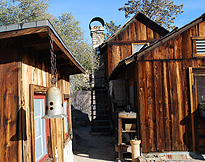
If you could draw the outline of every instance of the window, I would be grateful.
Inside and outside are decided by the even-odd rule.
[[[47,140],[48,131],[46,131],[46,125],[48,125],[48,119],[41,119],[41,118],[45,113],[45,97],[42,95],[35,95],[34,98],[34,113],[35,131],[35,160],[36,162],[40,162],[44,161],[48,158],[47,147],[47,143],[46,138]]]
[[[132,46],[132,54],[136,53],[137,52],[141,49],[146,47],[149,45],[146,43],[133,43]]]
[[[196,40],[196,53],[199,54],[205,54],[205,40],[201,39],[203,40]]]
[[[64,117],[64,126],[65,128],[64,129],[66,137],[68,134],[68,117],[66,117],[65,119]],[[64,114],[66,114],[68,116],[67,101],[68,100],[64,100]]]
[[[193,57],[205,57],[205,37],[193,37],[192,39],[193,43],[192,47],[193,45]]]
[[[196,151],[203,152],[204,150],[203,148],[205,139],[204,135],[205,129],[205,124],[204,126],[205,120],[204,116],[203,118],[204,113],[205,97],[205,68],[203,67],[195,68],[191,68],[190,66],[189,70],[189,74],[190,94],[190,101],[191,115],[190,113],[191,118],[192,138],[193,146],[193,150],[194,152],[196,148]]]

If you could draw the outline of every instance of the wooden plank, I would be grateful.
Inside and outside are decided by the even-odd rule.
[[[147,39],[150,40],[150,39],[154,39],[154,35],[153,30],[148,27],[147,28]]]
[[[63,141],[64,143],[63,136],[63,128],[62,130],[63,126],[63,122],[62,118],[57,118],[56,121],[56,127],[57,135],[56,133],[57,139],[56,138],[57,142],[57,145],[56,145],[58,149],[57,148],[58,156],[58,161],[64,161],[63,150]],[[62,125],[61,126],[61,127],[58,126]]]
[[[192,86],[194,82],[193,74],[192,72],[192,68],[189,68],[189,81],[190,85],[189,83],[190,88],[189,86],[190,90],[190,99],[191,113],[190,111],[191,115],[191,124],[192,128],[191,126],[192,132],[192,136],[193,148],[193,152],[195,152],[195,134],[194,119],[194,101],[193,94],[194,94]]]
[[[177,148],[176,133],[177,131],[178,133],[178,130],[176,126],[176,123],[175,122],[177,117],[175,112],[176,106],[176,88],[175,88],[176,86],[175,81],[176,75],[174,73],[175,69],[174,68],[174,62],[169,62],[168,67],[169,71],[169,75],[170,81],[169,79],[170,89],[169,88],[170,96],[170,108],[171,124],[171,134],[172,140],[171,138],[172,144],[172,150],[175,150],[176,152]]]
[[[162,88],[162,77],[161,79],[162,73],[162,66],[161,62],[157,61],[154,61],[153,66],[154,64],[154,82],[155,100],[156,118],[156,125],[157,143],[157,151],[164,152],[165,145],[164,140],[164,124],[163,113],[163,109]]]
[[[141,40],[140,37],[141,33],[140,26],[140,22],[138,21],[136,21],[136,29],[137,27],[136,36],[136,40]]]
[[[34,127],[35,123],[34,116],[34,85],[30,85],[29,88],[30,91],[29,92],[30,110],[30,118],[31,134],[31,146],[35,146],[35,131]],[[31,161],[34,161],[35,159],[35,147],[31,147]]]
[[[177,100],[178,100],[177,104],[179,116],[178,120],[176,124],[179,125],[178,142],[179,140],[178,146],[179,144],[179,150],[183,150],[183,145],[184,147],[183,140],[184,130],[182,125],[180,125],[180,121],[182,120],[184,116],[183,117],[184,107],[184,97],[183,88],[183,84],[182,75],[183,77],[182,68],[182,62],[176,62],[176,83],[177,87],[176,85],[177,91]]]
[[[147,80],[147,111],[148,121],[149,135],[148,140],[149,138],[149,149],[152,153],[153,152],[157,151],[156,146],[157,141],[156,134],[156,116],[155,111],[154,88],[154,75],[153,71],[154,71],[153,67],[153,63],[151,62],[146,62],[145,65]]]
[[[199,22],[199,36],[205,36],[205,22],[203,20],[200,24]]]
[[[146,112],[146,106],[147,108],[145,97],[145,90],[144,92],[145,87],[145,83],[144,72],[145,68],[144,67],[144,63],[142,62],[138,62],[138,76],[137,80],[138,78],[137,84],[138,82],[137,88],[138,86],[138,104],[140,116],[140,121],[141,135],[142,145],[141,145],[144,153],[145,152],[149,152],[148,145],[148,141],[146,134],[146,122],[145,118]]]
[[[48,28],[44,26],[44,27],[29,28],[27,29],[20,30],[10,31],[2,33],[0,33],[0,39],[3,39],[16,37],[26,35],[37,33],[47,32],[48,30]]]
[[[164,110],[164,117],[165,119],[164,124],[166,125],[164,130],[165,132],[164,131],[165,139],[165,150],[167,151],[171,151],[171,124],[170,120],[171,122],[170,115],[170,95],[169,91],[170,87],[169,82],[170,77],[169,79],[168,68],[168,63],[164,61],[163,62],[163,73],[162,71],[163,77],[163,94]]]
[[[186,30],[188,31],[184,31],[182,34],[182,54],[184,59],[187,58],[192,58],[192,43],[190,37],[191,39],[191,34],[190,30]]]
[[[117,65],[120,60],[120,50],[118,45],[114,45],[113,47],[112,45],[112,56],[113,54],[112,59],[111,70],[110,68],[111,72]]]
[[[146,26],[142,23],[140,23],[140,33],[141,31],[140,36],[140,40],[147,40],[147,35]]]
[[[111,74],[112,70],[111,71],[112,67],[111,69],[112,63],[112,54],[113,56],[112,51],[112,46],[109,46],[108,49],[108,76]]]
[[[145,60],[153,60],[153,56],[151,51],[147,53],[147,54],[140,58],[140,59]]]
[[[182,41],[182,37],[180,33],[179,35],[177,35],[174,39],[174,59],[182,59],[183,55],[182,54],[182,45],[183,47]]]

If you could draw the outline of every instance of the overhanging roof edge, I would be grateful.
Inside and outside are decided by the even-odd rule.
[[[67,47],[64,42],[58,34],[53,26],[48,19],[44,20],[41,20],[30,22],[15,24],[8,25],[2,26],[0,26],[0,33],[12,31],[19,30],[27,29],[32,28],[42,27],[46,26],[50,28],[54,34],[58,39],[63,46],[68,52],[70,55],[80,67],[79,69],[80,69],[82,73],[86,73],[86,71],[84,67],[78,62],[72,54]]]

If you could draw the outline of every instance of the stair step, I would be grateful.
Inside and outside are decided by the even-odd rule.
[[[93,126],[92,129],[106,129],[104,128],[108,129],[110,127],[108,126]]]
[[[96,114],[98,115],[94,114],[93,115],[93,116],[104,117],[108,117],[108,114]]]
[[[109,111],[106,109],[94,109],[91,111]]]
[[[110,122],[107,120],[93,120],[93,122]]]

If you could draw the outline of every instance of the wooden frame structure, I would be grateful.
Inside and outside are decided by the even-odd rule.
[[[70,91],[69,75],[81,73],[85,73],[85,70],[73,56],[67,48],[48,20],[34,22],[14,25],[4,26],[0,28],[0,89],[1,87],[0,98],[1,103],[0,110],[0,130],[1,128],[0,137],[1,137],[0,144],[0,154],[1,160],[6,162],[15,161],[35,162],[35,146],[34,105],[33,94],[45,94],[46,90],[51,86],[50,53],[50,40],[52,35],[54,43],[54,53],[56,54],[58,74],[58,81],[56,85],[68,100],[68,108],[70,112],[70,101],[69,97]],[[71,138],[72,130],[70,127],[70,135],[65,138],[64,131],[64,120],[60,118],[58,119],[50,119],[50,137],[47,141],[49,156],[49,158],[55,160],[55,148],[57,147],[58,159],[59,161],[70,160],[65,158],[64,150],[71,146],[67,145]],[[68,123],[71,128],[71,118]],[[71,115],[69,111],[69,119]]]
[[[155,152],[176,151],[205,152],[205,147],[204,138],[199,134],[205,130],[203,126],[204,120],[198,117],[195,112],[197,108],[197,103],[194,98],[196,91],[192,91],[194,81],[193,76],[204,75],[202,72],[204,68],[204,55],[200,54],[196,55],[195,52],[196,47],[195,42],[196,39],[204,39],[205,33],[205,13],[203,15],[179,29],[163,37],[148,47],[120,61],[113,71],[110,74],[108,79],[112,80],[124,78],[130,81],[134,80],[135,90],[135,107],[139,117],[139,134],[138,138],[142,141],[141,145],[143,153]],[[200,125],[200,130],[196,131],[198,125]]]

